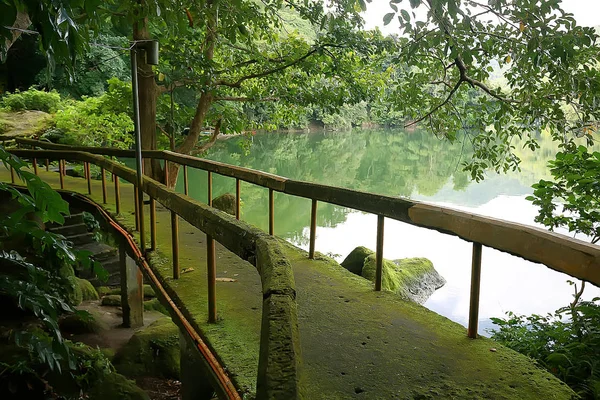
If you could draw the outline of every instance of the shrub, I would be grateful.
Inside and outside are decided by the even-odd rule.
[[[527,317],[508,312],[507,319],[492,318],[493,323],[499,326],[499,330],[492,330],[492,338],[513,349],[534,359],[545,368],[567,384],[583,398],[596,399],[600,398],[600,335],[600,298],[595,298],[591,301],[580,301],[581,292],[576,290],[575,302],[546,316],[532,315]]]
[[[37,110],[50,113],[55,112],[59,107],[61,101],[60,96],[55,90],[48,92],[30,88],[29,90],[22,92],[17,92],[9,94],[2,98],[2,106],[12,111],[33,110]]]
[[[85,98],[81,101],[72,101],[56,114],[55,119],[56,129],[64,133],[60,143],[84,146],[128,148],[133,144],[133,122],[128,114],[131,101],[131,90],[130,85],[117,79],[110,79],[108,92],[101,96]]]

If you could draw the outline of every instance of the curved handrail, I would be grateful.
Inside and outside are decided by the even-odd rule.
[[[296,306],[296,291],[291,265],[275,239],[260,230],[202,203],[183,195],[144,175],[143,180],[143,191],[194,226],[213,238],[239,257],[253,264],[258,270],[262,285],[263,302],[258,371],[257,376],[257,399],[295,399],[301,397],[299,387],[300,347]],[[55,160],[63,159],[91,163],[133,184],[137,183],[136,172],[125,166],[98,155],[79,151],[33,150],[10,149],[11,153],[22,158],[45,158]]]
[[[263,172],[167,151],[144,151],[143,156],[147,158],[157,158],[235,178],[283,193],[325,202],[393,219],[413,225],[434,230],[515,255],[530,261],[543,264],[555,270],[600,286],[600,247],[586,242],[542,229],[514,222],[506,221],[416,201],[364,192],[343,188],[294,180]],[[65,150],[72,147],[25,139],[16,139],[17,143],[45,148]],[[92,150],[97,154],[113,155],[116,149],[84,148]],[[129,158],[133,156],[133,151],[119,150],[127,153]]]

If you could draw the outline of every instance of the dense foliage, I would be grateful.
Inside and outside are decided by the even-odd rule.
[[[492,338],[515,350],[536,360],[545,368],[565,382],[584,398],[589,399],[596,399],[600,398],[600,335],[600,298],[596,298],[591,301],[580,301],[581,292],[575,287],[575,299],[573,303],[566,307],[561,308],[554,313],[546,316],[534,315],[526,317],[509,312],[507,319],[492,318],[493,322],[498,325],[499,329],[493,332]]]
[[[10,111],[37,110],[49,113],[54,112],[58,109],[61,99],[59,94],[55,91],[48,92],[32,88],[26,91],[8,94],[0,99],[0,107]]]
[[[0,182],[0,193],[3,197],[3,213],[0,220],[0,301],[3,305],[3,328],[0,332],[0,351],[2,355],[0,381],[0,393],[20,393],[38,391],[50,394],[52,388],[48,386],[46,375],[50,373],[71,374],[84,378],[86,373],[84,364],[96,356],[88,354],[82,357],[72,352],[73,345],[64,338],[59,328],[58,319],[63,314],[76,312],[73,307],[76,301],[76,280],[73,273],[74,267],[93,268],[101,275],[104,271],[90,260],[90,253],[85,251],[74,251],[63,236],[46,231],[43,225],[51,222],[61,224],[68,213],[68,204],[40,178],[25,169],[27,165],[0,146],[0,159],[4,165],[12,167],[19,178],[26,182],[27,192],[23,192],[7,184]],[[6,210],[11,204],[15,205],[12,210]],[[12,197],[12,202],[7,201],[6,197]]]
[[[54,119],[56,128],[50,134],[57,138],[60,143],[67,144],[103,147],[130,148],[133,143],[133,123],[130,116],[131,102],[131,86],[127,83],[120,81],[116,78],[111,78],[108,82],[109,86],[107,92],[97,97],[85,97],[80,101],[71,100],[64,103],[62,109],[57,112]]]
[[[535,194],[527,198],[539,207],[539,213],[535,220],[552,229],[562,227],[566,228],[571,232],[583,234],[589,237],[593,244],[600,240],[600,188],[598,184],[598,176],[600,176],[600,153],[596,151],[591,151],[584,146],[577,146],[570,144],[563,147],[562,151],[557,154],[555,160],[548,162],[553,180],[541,180],[533,186]]]

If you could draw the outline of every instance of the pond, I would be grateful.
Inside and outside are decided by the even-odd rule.
[[[355,130],[348,132],[288,133],[258,133],[247,150],[247,139],[239,137],[221,141],[209,152],[207,158],[227,163],[256,169],[290,178],[393,196],[400,196],[533,226],[536,209],[525,197],[532,193],[531,184],[550,177],[545,163],[556,153],[556,147],[548,138],[540,137],[541,148],[535,152],[516,149],[522,159],[521,171],[499,175],[489,172],[484,182],[473,182],[461,167],[461,161],[470,156],[468,148],[460,141],[453,144],[420,131],[388,130]],[[480,308],[480,334],[493,326],[489,317],[501,317],[508,311],[524,314],[545,314],[568,304],[572,299],[573,288],[567,283],[569,276],[490,248],[483,248]],[[386,218],[385,228],[384,257],[388,259],[411,257],[427,257],[448,283],[432,295],[424,306],[466,326],[468,318],[471,258],[472,245],[458,238]],[[318,203],[316,250],[342,261],[351,250],[360,245],[374,249],[376,240],[376,216],[329,204]],[[311,201],[275,192],[275,234],[304,249],[308,248]],[[241,219],[264,230],[268,231],[268,189],[241,182]],[[206,172],[189,169],[189,195],[203,201],[207,198]],[[215,175],[213,179],[213,196],[235,192],[235,179]],[[600,289],[589,284],[584,297],[588,299],[600,295]],[[182,176],[180,172],[177,187],[182,192]]]

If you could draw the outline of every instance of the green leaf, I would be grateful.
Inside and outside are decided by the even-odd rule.
[[[395,15],[395,13],[391,12],[392,13],[387,13],[383,18],[384,25],[388,25],[394,17]]]

